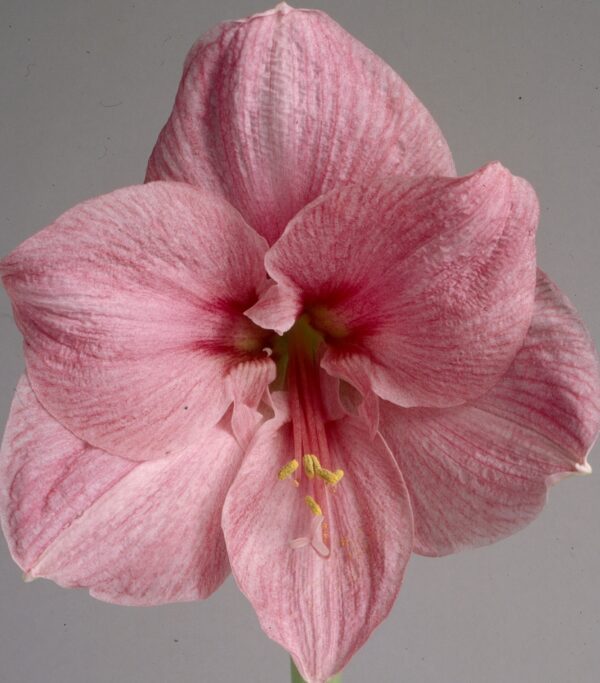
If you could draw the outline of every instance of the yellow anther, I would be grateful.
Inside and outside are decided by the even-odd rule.
[[[340,481],[344,475],[344,470],[338,469],[334,472],[323,468],[319,468],[316,473],[316,474],[328,484],[332,485],[336,485]]]
[[[305,502],[315,516],[321,516],[322,512],[321,508],[311,495],[307,495],[305,498]]]
[[[315,475],[320,469],[320,464],[318,459],[315,455],[311,454],[304,454],[303,460],[304,470],[308,478],[312,479]]]
[[[298,461],[295,458],[281,468],[278,475],[279,480],[286,480],[298,469],[299,465]]]

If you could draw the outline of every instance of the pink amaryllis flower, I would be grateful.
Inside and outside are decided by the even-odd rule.
[[[3,443],[0,464],[0,516],[13,557],[29,577],[47,577],[65,586],[86,586],[95,597],[120,604],[145,605],[205,598],[220,585],[230,570],[256,610],[264,631],[290,651],[305,680],[320,683],[339,671],[393,607],[410,553],[441,555],[504,537],[531,521],[543,506],[548,486],[567,474],[590,471],[586,457],[600,425],[600,375],[592,342],[568,300],[535,265],[534,237],[539,211],[532,187],[496,163],[458,179],[440,130],[400,78],[323,13],[280,6],[271,12],[221,26],[191,50],[173,112],[149,161],[147,185],[128,188],[79,204],[0,262],[0,270],[25,342],[26,375],[19,382]]]

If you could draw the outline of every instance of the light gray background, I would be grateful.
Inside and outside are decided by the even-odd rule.
[[[600,2],[596,0],[372,0],[368,2],[334,0],[307,4],[323,8],[400,72],[444,129],[462,174],[496,158],[534,183],[543,207],[538,243],[540,263],[570,295],[596,338],[600,340],[600,317],[597,306],[600,198],[600,50]],[[1,100],[0,253],[5,253],[78,201],[143,179],[146,159],[172,104],[184,55],[197,36],[219,21],[267,9],[264,2],[189,0],[102,0],[0,0],[0,96]],[[400,597],[390,617],[375,633],[346,670],[345,683],[377,681],[381,683],[593,683],[600,678],[600,552],[598,526],[600,514],[600,476],[568,479],[553,490],[545,514],[526,530],[494,546],[439,560],[412,558]],[[262,634],[252,610],[231,579],[207,602],[147,609],[114,607],[94,600],[83,591],[66,591],[44,580],[25,585],[3,542],[0,547],[0,680],[4,683],[113,683],[282,682],[288,678],[288,656]],[[4,421],[22,365],[19,336],[11,320],[8,299],[0,297],[0,416]]]

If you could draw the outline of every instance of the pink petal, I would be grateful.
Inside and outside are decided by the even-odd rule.
[[[385,179],[366,188],[352,187],[338,188],[300,212],[265,257],[268,272],[290,296],[301,301],[314,326],[324,333],[330,347],[322,362],[324,369],[348,381],[368,397],[368,385],[381,397],[403,406],[442,406],[458,404],[485,392],[503,375],[522,343],[531,318],[535,279],[534,236],[539,209],[533,189],[523,180],[514,177],[499,164],[492,164],[465,178]]]
[[[5,286],[13,302],[15,317],[25,339],[25,353],[30,381],[43,406],[69,429],[89,443],[124,457],[147,459],[180,452],[197,441],[205,428],[217,422],[233,398],[222,377],[238,362],[263,356],[264,334],[242,314],[265,285],[263,257],[266,246],[230,205],[182,184],[154,183],[120,190],[78,205],[18,248],[0,264]]]
[[[576,312],[563,294],[539,271],[534,316],[523,346],[504,378],[487,394],[468,406],[446,410],[422,409],[404,410],[382,402],[381,431],[398,460],[407,483],[415,516],[416,551],[428,555],[443,555],[465,547],[486,544],[515,532],[534,519],[544,506],[548,487],[567,474],[591,472],[585,457],[596,438],[600,424],[600,380],[598,362],[591,339]]]
[[[327,440],[336,464],[346,472],[336,488],[319,501],[324,510],[329,549],[319,547],[318,525],[292,482],[278,480],[277,471],[293,454],[292,426],[276,418],[262,426],[228,495],[224,511],[223,524],[232,570],[241,589],[251,602],[259,617],[263,630],[292,654],[305,679],[313,683],[324,681],[341,669],[388,613],[399,590],[412,545],[412,518],[405,487],[398,469],[380,440],[371,441],[362,424],[350,417],[327,425]]]
[[[259,300],[251,307],[245,313],[251,320],[264,329],[271,329],[281,335],[291,328],[301,311],[302,302],[294,291],[271,282],[267,288],[262,292]]]
[[[215,428],[207,432],[197,445],[176,457],[141,463],[134,463],[89,446],[65,429],[44,410],[24,377],[18,385],[3,443],[0,462],[0,520],[13,557],[30,578],[45,577],[67,587],[87,587],[96,598],[120,604],[145,605],[207,598],[222,582],[230,570],[220,523],[220,512],[226,493],[239,465],[241,454],[234,440],[226,431]]]
[[[246,447],[263,418],[259,408],[269,384],[276,379],[276,365],[267,358],[263,358],[239,363],[232,369],[227,378],[230,388],[229,390],[234,403],[232,422],[233,433],[242,448]]]
[[[272,244],[295,213],[312,200],[339,183],[380,175],[403,174],[455,175],[453,161],[442,134],[428,112],[396,73],[385,63],[324,13],[313,10],[295,10],[284,4],[274,10],[243,20],[221,24],[193,47],[186,60],[184,71],[172,114],[160,136],[148,164],[147,180],[163,179],[184,181],[220,194],[229,200],[253,227]]]

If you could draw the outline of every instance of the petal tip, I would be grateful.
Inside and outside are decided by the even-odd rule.
[[[295,8],[291,6],[285,2],[280,2],[272,8],[263,12],[258,13],[254,14],[249,17],[242,19],[235,20],[231,23],[245,23],[250,20],[278,15],[284,15],[294,11]]]
[[[508,169],[499,161],[495,160],[488,163],[483,166],[476,171],[471,175],[478,176],[483,178],[487,177],[491,177],[510,176],[512,175]]]
[[[587,476],[592,474],[592,467],[586,460],[582,463],[576,463],[573,465],[574,469],[570,470],[557,472],[546,477],[546,486],[549,488],[568,478]]]
[[[301,311],[301,302],[296,292],[290,288],[273,282],[261,295],[258,302],[243,312],[249,319],[261,328],[275,331],[280,337],[293,326]]]
[[[592,468],[587,459],[582,463],[575,463],[575,470],[574,474],[582,475],[583,476],[592,474]]]
[[[463,176],[460,176],[454,179],[459,186],[462,185],[471,192],[481,193],[490,194],[488,193],[505,195],[510,189],[513,177],[512,173],[500,161],[492,161]]]

